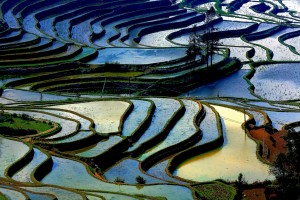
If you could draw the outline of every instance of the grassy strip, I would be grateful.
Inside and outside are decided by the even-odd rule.
[[[115,164],[128,155],[127,153],[122,152],[127,151],[130,146],[137,141],[148,128],[150,126],[154,112],[155,112],[155,105],[152,100],[142,99],[140,100],[151,102],[151,106],[150,106],[146,117],[140,124],[132,134],[132,135],[125,138],[120,142],[109,149],[100,155],[95,158],[101,163],[105,163],[105,165],[102,165],[101,168],[103,170]]]
[[[189,26],[199,21],[203,21],[205,18],[205,16],[204,15],[200,15],[192,16],[196,14],[197,13],[187,13],[186,16],[191,17],[186,20],[177,22],[171,22],[167,24],[162,24],[144,28],[140,30],[136,38],[132,39],[137,43],[139,43],[141,40],[143,36],[160,31],[170,30],[179,28],[183,28],[187,26]]]
[[[258,46],[262,48],[266,51],[267,60],[270,61],[272,60],[274,54],[272,50],[271,50],[266,47],[259,44],[253,43],[255,42],[249,42],[252,41],[258,40],[266,38],[283,30],[287,28],[286,26],[276,26],[276,27],[269,29],[266,31],[257,32],[255,33],[242,35],[240,38],[245,42],[251,44],[255,46]],[[252,52],[247,52],[247,56],[250,58],[254,56]]]
[[[23,30],[19,30],[15,32],[17,32],[17,34],[10,36],[8,35],[10,34],[2,36],[0,39],[0,43],[4,43],[4,44],[6,43],[15,42],[20,39],[21,39],[23,34]]]
[[[56,45],[56,48],[43,49],[36,51],[28,51],[24,50],[23,52],[17,53],[11,53],[13,54],[8,53],[4,53],[0,56],[1,60],[13,60],[17,58],[20,59],[32,59],[40,57],[45,57],[52,54],[56,54],[64,52],[67,50],[67,45],[63,43]]]
[[[199,109],[195,116],[193,120],[194,127],[196,127],[196,129],[194,133],[188,138],[178,143],[174,144],[156,152],[153,154],[149,156],[143,161],[141,163],[141,168],[145,171],[149,170],[150,168],[160,161],[167,157],[189,148],[199,142],[202,138],[202,132],[198,126],[198,122],[203,120],[205,115],[205,111],[200,102],[197,102],[199,106]]]
[[[156,107],[155,103],[151,100],[146,99],[142,99],[143,101],[147,101],[151,103],[151,104],[147,113],[147,115],[145,119],[140,124],[137,128],[132,134],[133,135],[126,137],[130,139],[131,139],[133,143],[138,141],[139,139],[148,128],[151,124],[153,115],[154,115]]]
[[[21,190],[25,192],[29,192],[33,194],[46,196],[50,199],[52,200],[56,200],[57,199],[55,195],[49,193],[37,192],[27,190],[23,188]],[[22,185],[17,185],[20,186]]]
[[[40,151],[44,153],[47,157],[45,161],[35,168],[31,174],[31,180],[35,183],[39,184],[39,180],[40,181],[48,174],[52,171],[53,161],[51,155],[47,152],[46,152],[41,148],[36,147],[40,150]]]
[[[220,116],[216,110],[212,107],[206,103],[201,102],[209,107],[210,107],[215,114],[217,122],[216,127],[217,125],[218,131],[218,137],[215,139],[202,145],[192,147],[180,153],[175,156],[170,160],[166,169],[168,175],[174,178],[185,181],[186,182],[192,182],[173,175],[173,173],[179,165],[188,159],[203,153],[210,151],[219,147],[223,145],[224,139],[223,135],[221,119]]]
[[[4,195],[4,193],[3,195],[0,191],[0,200],[8,200]]]
[[[182,101],[178,99],[175,100],[179,101],[180,105],[179,109],[174,112],[174,113],[165,125],[161,131],[149,139],[138,146],[131,154],[134,157],[136,157],[140,155],[157,144],[161,141],[165,139],[168,135],[168,134],[180,118],[184,115],[185,111],[185,109],[184,105]]]
[[[288,124],[284,125],[283,129],[287,130],[293,128],[299,127],[300,125],[300,121],[298,121]]]
[[[252,63],[249,64],[249,65],[251,68],[247,74],[243,77],[249,85],[248,89],[252,95],[256,97],[262,101],[267,101],[260,96],[254,93],[255,87],[251,82],[250,80],[254,75],[256,71],[255,68],[256,68],[262,65],[276,64],[287,63],[299,63],[299,61],[273,61],[270,60],[266,61],[260,61]],[[268,101],[266,102],[271,102],[272,104],[272,101]]]
[[[43,145],[48,144],[57,149],[61,152],[68,151],[74,151],[88,147],[96,144],[106,137],[102,136],[101,136],[95,132],[90,136],[88,136],[79,140],[74,141],[70,142],[60,143],[39,143]]]
[[[82,62],[90,60],[98,55],[98,51],[95,49],[87,47],[82,47],[82,50],[78,49],[74,53],[76,54],[71,54],[61,55],[61,57],[54,57],[56,56],[47,57],[46,59],[42,58],[34,62],[28,61],[26,62],[32,62],[30,63],[22,63],[16,62],[16,64],[12,64],[2,65],[1,64],[0,69],[4,69],[4,71],[9,72],[7,69],[15,69],[10,71],[14,71],[13,73],[20,71],[22,71],[27,70],[27,71],[31,70],[33,66],[35,69],[32,70],[35,70],[40,70],[52,68],[56,67],[60,64],[63,65],[67,63],[73,63],[77,61],[82,61]],[[21,68],[23,67],[27,67],[27,69]]]
[[[118,79],[124,79],[124,82],[129,80],[129,79],[144,74],[140,72],[116,72],[118,73],[110,72],[105,72],[103,73],[83,74],[78,74],[70,76],[59,77],[59,78],[54,79],[48,78],[50,79],[42,81],[38,82],[28,84],[32,85],[32,89],[35,90],[43,90],[43,88],[45,88],[50,87],[48,88],[54,87],[57,85],[64,85],[68,83],[76,84],[77,83],[79,84],[83,82],[91,82],[98,81],[105,78],[109,78],[109,80]],[[28,85],[25,85],[27,84],[23,85],[17,86],[19,87],[23,87]]]
[[[268,10],[272,8],[271,7],[267,5],[263,2],[259,4],[257,4],[250,6],[250,9],[257,13],[263,13]]]
[[[174,88],[174,86],[177,86],[177,90],[181,90],[182,92],[187,91],[198,86],[208,82],[211,82],[218,79],[219,78],[229,75],[234,72],[240,69],[241,64],[239,60],[235,59],[233,59],[228,61],[227,62],[225,58],[224,60],[218,63],[216,63],[209,67],[198,70],[193,71],[189,72],[191,73],[185,74],[179,78],[173,78],[173,80],[167,80],[170,81],[168,82],[163,83],[164,87],[169,87]]]
[[[129,156],[129,152],[123,153],[121,153],[127,150],[132,144],[132,143],[136,142],[147,129],[150,126],[155,109],[155,105],[151,100],[151,106],[149,109],[148,114],[146,118],[135,131],[131,136],[126,137],[126,138],[104,152],[94,158],[96,162],[98,162],[101,167],[102,170],[106,169],[118,162],[122,159],[127,156]]]
[[[233,1],[228,4],[228,11],[231,13],[233,13],[238,10],[245,4],[249,2],[249,0],[237,0]]]
[[[62,61],[66,60],[73,59],[83,51],[81,47],[73,45],[70,45],[66,51],[61,52],[60,49],[55,49],[56,52],[54,52],[51,54],[46,56],[40,57],[35,57],[27,59],[26,57],[24,58],[15,59],[11,60],[7,59],[8,60],[2,60],[0,61],[0,65],[4,66],[7,65],[20,65],[18,66],[28,65],[41,64],[49,62]]]
[[[246,34],[242,36],[241,37],[245,40],[243,41],[249,42],[251,41],[263,39],[275,34],[281,31],[286,29],[287,27],[288,26],[283,26],[279,25],[281,26],[277,26],[270,29],[254,33]]]
[[[27,52],[32,52],[37,51],[48,48],[48,47],[52,46],[53,42],[52,40],[43,38],[45,39],[41,40],[34,40],[30,42],[32,43],[21,43],[14,47],[15,46],[7,46],[7,48],[1,49],[0,48],[0,53],[7,54],[15,54]],[[46,43],[45,41],[46,39]]]
[[[4,54],[6,54],[10,51],[18,51],[18,49],[27,47],[31,45],[36,45],[42,40],[36,36],[35,37],[35,38],[31,40],[25,41],[13,41],[10,43],[5,43],[1,45],[0,46],[0,51],[4,52]]]
[[[288,47],[290,51],[294,53],[295,54],[300,55],[299,53],[294,46],[290,45],[286,43],[285,44],[285,40],[286,40],[296,37],[300,36],[300,31],[295,31],[293,32],[292,32],[282,35],[278,38],[278,41],[282,44]]]
[[[242,29],[230,30],[220,31],[208,33],[204,33],[202,37],[209,39],[221,39],[235,37],[241,37],[239,36],[244,35],[250,32],[253,32],[258,29],[259,25],[258,23],[255,23],[247,27]]]
[[[23,195],[25,200],[30,200],[29,196],[23,191],[21,189],[14,187],[16,188],[8,187],[0,187],[0,188],[4,189],[8,191],[10,190],[15,191],[22,194]],[[8,198],[3,194],[4,198],[2,197],[1,196],[2,193],[0,193],[0,199],[9,199],[9,200],[12,198],[10,197],[14,198],[15,198],[15,197],[9,195]]]
[[[185,34],[192,33],[194,30],[193,26],[192,28],[187,28],[181,29],[177,31],[171,33],[166,37],[167,41],[168,41],[176,45],[182,46],[182,44],[178,43],[173,41],[174,39],[181,36]],[[222,22],[223,20],[223,18],[221,17],[218,18],[211,21],[206,24],[201,25],[196,27],[195,31],[202,31],[206,29],[207,29],[207,27],[216,25],[217,24]]]
[[[26,144],[29,148],[29,151],[25,153],[23,157],[22,157],[5,169],[5,176],[10,177],[11,177],[20,170],[27,165],[32,161],[34,155],[34,151],[32,145]]]
[[[93,119],[90,118],[77,112],[69,110],[57,108],[47,108],[46,110],[60,111],[64,112],[68,112],[70,113],[78,116],[89,121],[90,122],[89,129],[89,130],[94,131],[95,131],[95,124],[93,120]],[[56,103],[53,105],[57,105]],[[59,103],[58,105],[60,105]]]

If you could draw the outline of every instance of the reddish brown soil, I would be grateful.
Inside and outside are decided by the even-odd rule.
[[[274,162],[276,158],[279,153],[284,153],[287,151],[285,145],[285,141],[282,137],[286,135],[286,131],[282,130],[277,132],[273,134],[269,134],[268,132],[265,132],[263,128],[259,128],[261,129],[253,129],[250,131],[250,135],[256,140],[258,140],[262,142],[262,144],[264,140],[264,149],[265,149],[263,158],[270,162]],[[267,153],[266,149],[267,149],[270,151],[270,155],[267,159]],[[272,136],[275,142],[274,143],[271,139]]]
[[[250,130],[250,135],[256,140],[261,141],[262,144],[264,144],[264,149],[265,149],[263,157],[265,159],[270,163],[274,162],[276,158],[279,153],[286,153],[287,150],[285,146],[286,142],[282,137],[286,135],[286,131],[282,130],[277,132],[273,134],[269,134],[268,132],[265,132],[264,128],[260,128],[258,129],[254,129]],[[266,200],[265,193],[264,194],[265,188],[255,188],[253,189],[248,189],[243,191],[244,198],[248,200]],[[267,155],[267,149],[268,149],[270,153],[269,158]],[[275,140],[271,141],[271,136]]]
[[[265,194],[264,191],[265,193],[265,188],[254,188],[256,189],[251,189],[245,190],[243,191],[243,195],[244,199],[251,200],[266,200]]]

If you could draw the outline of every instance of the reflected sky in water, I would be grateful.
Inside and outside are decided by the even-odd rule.
[[[180,58],[185,56],[185,48],[179,48],[157,49],[146,49],[124,48],[107,48],[105,49],[97,51],[99,52],[99,53],[97,58],[89,62],[89,64],[103,64],[107,62],[114,63],[112,62],[117,62],[121,64],[148,64],[152,63],[163,62]]]

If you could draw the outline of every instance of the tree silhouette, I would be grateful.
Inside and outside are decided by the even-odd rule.
[[[205,16],[205,29],[202,34],[198,33],[197,30],[197,26],[193,27],[192,33],[189,38],[188,49],[187,47],[186,54],[187,62],[195,61],[198,55],[199,56],[201,60],[205,55],[207,67],[209,66],[209,56],[210,58],[210,62],[212,66],[213,58],[213,54],[217,48],[216,47],[220,44],[219,42],[219,38],[211,36],[214,31],[218,30],[212,26],[214,25],[211,23],[215,18],[217,14],[216,13],[215,9],[212,7],[206,11]]]
[[[276,178],[279,185],[278,192],[282,194],[282,199],[296,199],[300,198],[300,190],[299,192],[300,186],[300,132],[297,132],[293,129],[289,130],[287,135],[284,139],[286,140],[287,153],[285,154],[282,153],[278,155],[276,160],[270,168],[270,173],[274,174]]]
[[[194,25],[192,33],[189,37],[189,41],[187,50],[186,51],[186,58],[187,62],[192,62],[196,60],[197,56],[199,56],[201,61],[203,59],[203,55],[202,51],[203,49],[203,45],[201,41],[201,37],[198,33],[197,35],[197,27],[195,26]]]

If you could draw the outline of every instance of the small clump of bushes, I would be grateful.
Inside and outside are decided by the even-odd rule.
[[[146,182],[146,181],[143,177],[139,176],[136,177],[136,182],[139,184],[145,184]]]
[[[125,183],[125,180],[124,179],[120,177],[116,177],[114,181],[116,183]]]

